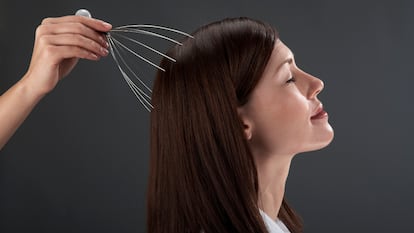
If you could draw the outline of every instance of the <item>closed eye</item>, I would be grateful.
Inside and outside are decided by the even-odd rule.
[[[287,83],[292,83],[296,82],[296,81],[295,77],[292,77],[285,82]]]

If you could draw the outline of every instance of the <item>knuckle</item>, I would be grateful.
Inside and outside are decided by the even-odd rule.
[[[53,18],[48,17],[46,18],[44,18],[41,23],[42,24],[49,24],[52,19]]]
[[[47,44],[47,36],[43,35],[40,35],[38,38],[38,43],[41,44]]]
[[[44,47],[50,45],[50,36],[44,35],[39,36],[37,39],[36,37],[36,42],[39,46]]]
[[[35,36],[40,36],[44,34],[45,28],[45,26],[43,25],[39,25],[36,29],[35,34],[37,35]]]

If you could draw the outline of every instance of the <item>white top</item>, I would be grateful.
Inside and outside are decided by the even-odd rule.
[[[267,215],[264,211],[260,210],[260,214],[261,214],[265,224],[269,232],[270,233],[290,233],[290,232],[283,222],[278,219],[274,220]]]

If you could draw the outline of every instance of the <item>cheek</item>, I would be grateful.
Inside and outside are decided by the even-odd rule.
[[[284,100],[282,101],[268,103],[267,110],[256,122],[255,127],[256,125],[256,142],[261,144],[267,151],[271,151],[273,153],[289,153],[297,147],[297,144],[304,140],[307,136],[306,129],[309,129],[309,105],[307,100],[301,95],[297,93],[289,93],[280,98]]]
[[[302,96],[298,95],[293,95],[281,104],[276,118],[274,120],[275,129],[281,134],[280,138],[284,144],[288,144],[290,142],[296,142],[306,135],[304,135],[304,130],[309,127],[309,118],[310,114],[308,101]]]

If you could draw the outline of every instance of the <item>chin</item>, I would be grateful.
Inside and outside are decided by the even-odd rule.
[[[332,128],[330,127],[329,126],[329,130],[326,132],[322,134],[318,135],[317,139],[318,139],[315,143],[313,147],[314,148],[309,151],[313,151],[322,149],[328,146],[332,141],[334,137],[334,132]]]
[[[332,141],[334,137],[334,132],[331,126],[329,124],[329,127],[323,132],[319,132],[316,136],[312,136],[308,143],[307,144],[300,152],[300,153],[314,151],[322,149],[328,146]]]

